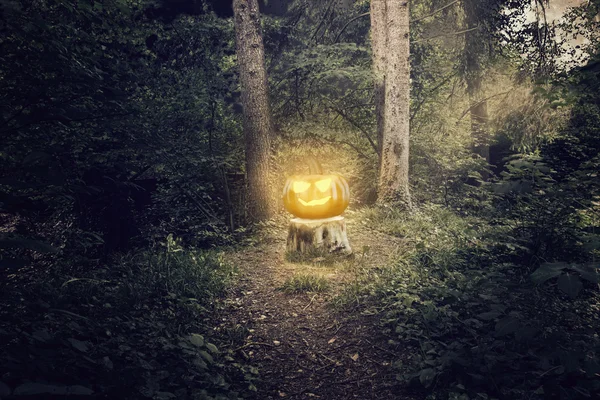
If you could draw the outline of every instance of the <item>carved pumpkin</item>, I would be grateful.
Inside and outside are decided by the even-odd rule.
[[[327,218],[339,215],[345,210],[349,202],[349,187],[347,182],[343,177],[333,174],[323,175],[321,166],[315,158],[311,157],[309,160],[309,175],[295,175],[289,178],[286,183],[283,192],[283,199],[286,210],[298,217],[306,219],[314,219]]]

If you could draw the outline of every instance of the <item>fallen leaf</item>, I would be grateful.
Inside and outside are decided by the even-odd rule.
[[[82,352],[87,352],[88,350],[88,346],[86,342],[77,340],[78,339],[70,338],[68,340],[74,348]]]
[[[214,354],[218,354],[219,352],[218,348],[213,344],[211,343],[206,343],[206,347],[210,352]]]
[[[200,356],[210,364],[212,364],[214,363],[214,359],[213,358],[208,352],[202,350],[200,351],[199,352]]]
[[[204,360],[202,358],[198,357],[193,361],[194,365],[195,365],[201,369],[203,369],[203,370],[208,368],[208,366]]]
[[[193,333],[195,334],[191,334],[188,338],[192,344],[198,347],[200,347],[204,346],[204,337],[201,335],[197,334]]]
[[[45,342],[51,339],[51,336],[47,330],[41,330],[33,332],[32,337],[37,340],[43,342]]]
[[[351,356],[351,359],[356,362],[359,358],[359,354],[357,353],[355,353],[355,354]]]
[[[328,344],[331,344],[335,342],[336,340],[335,336],[334,338],[331,338],[328,342]]]

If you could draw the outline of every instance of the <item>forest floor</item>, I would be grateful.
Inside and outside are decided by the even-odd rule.
[[[400,345],[388,343],[376,309],[360,303],[362,296],[355,295],[352,288],[360,283],[359,278],[385,267],[389,258],[406,247],[402,240],[373,230],[351,217],[347,221],[349,241],[354,251],[353,256],[319,257],[298,262],[290,262],[285,258],[286,232],[285,223],[266,229],[256,246],[246,246],[226,257],[240,269],[239,284],[231,291],[219,316],[220,322],[216,329],[223,335],[244,328],[243,338],[239,338],[234,351],[246,359],[249,364],[258,368],[260,380],[257,384],[257,398],[264,399],[292,398],[297,399],[409,399],[416,398],[398,387],[392,364],[405,358]],[[314,276],[327,281],[328,290],[323,292],[293,292],[281,290],[282,286],[294,275]]]

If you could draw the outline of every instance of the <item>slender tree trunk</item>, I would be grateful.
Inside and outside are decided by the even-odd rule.
[[[379,170],[381,167],[381,152],[383,140],[384,120],[385,90],[385,76],[387,31],[385,23],[386,19],[386,0],[371,0],[370,8],[371,30],[371,36],[373,59],[374,89],[374,94],[375,110],[377,126],[377,142],[379,157]]]
[[[391,202],[400,202],[410,209],[411,203],[409,188],[409,133],[410,70],[409,57],[410,53],[409,30],[409,5],[407,0],[386,0],[386,14],[385,25],[387,29],[387,45],[385,46],[387,53],[385,65],[385,89],[384,122],[378,194],[378,202],[382,203]]]
[[[473,143],[473,152],[485,159],[489,164],[490,158],[489,140],[486,130],[486,125],[489,119],[487,105],[482,89],[483,69],[481,63],[481,58],[485,50],[483,39],[478,31],[474,30],[465,33],[465,46],[464,50],[465,64],[465,77],[470,104],[471,132]],[[479,0],[466,0],[462,2],[465,15],[466,28],[469,29],[477,26],[478,22],[476,7]],[[484,174],[482,179],[487,180],[488,176]]]
[[[252,221],[264,220],[270,216],[272,199],[270,195],[271,191],[268,184],[269,170],[270,136],[273,131],[269,104],[268,87],[264,56],[264,50],[260,20],[260,15],[257,0],[233,0],[236,37],[236,48],[241,88],[241,100],[243,108],[243,127],[245,139],[246,170],[247,176],[247,204],[249,208],[249,216]]]
[[[469,95],[471,124],[471,131],[474,144],[473,147],[473,151],[484,159],[489,163],[490,159],[490,151],[489,140],[486,127],[489,117],[487,105],[487,100],[484,99],[483,92],[481,88],[482,76],[474,76],[467,80],[467,90]]]

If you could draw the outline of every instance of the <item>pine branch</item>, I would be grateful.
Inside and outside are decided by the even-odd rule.
[[[369,142],[371,146],[378,155],[380,154],[378,147],[373,141],[368,132],[342,110],[337,107],[333,102],[325,97],[322,97],[330,103],[330,108],[361,132]]]
[[[371,15],[370,14],[370,12],[366,12],[362,14],[361,14],[350,19],[340,30],[336,36],[335,40],[334,38],[334,43],[337,43],[340,37],[345,30],[351,23],[360,18]]]
[[[423,16],[411,21],[412,22],[414,23],[433,16],[450,7],[460,2],[460,0],[456,0],[438,9],[427,15]]]

